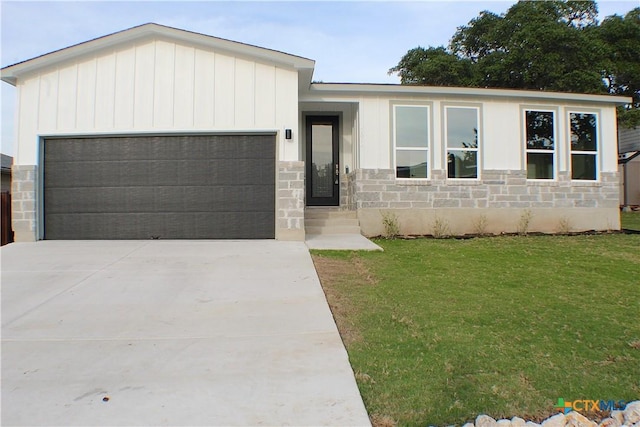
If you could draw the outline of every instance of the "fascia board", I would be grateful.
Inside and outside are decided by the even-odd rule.
[[[633,102],[630,97],[610,95],[602,95],[556,92],[485,88],[443,87],[390,84],[328,83],[315,83],[310,86],[308,93],[301,94],[301,100],[310,101],[328,96],[353,97],[372,95],[401,96],[429,96],[471,97],[490,98],[504,98],[553,101],[569,101],[625,105]]]

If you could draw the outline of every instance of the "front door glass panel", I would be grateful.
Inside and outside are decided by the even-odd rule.
[[[311,189],[312,197],[332,197],[333,193],[334,177],[332,147],[332,126],[323,124],[312,124],[312,134],[311,169]]]

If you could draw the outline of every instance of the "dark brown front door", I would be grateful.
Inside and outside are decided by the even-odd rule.
[[[338,140],[338,116],[307,116],[306,121],[306,201],[308,206],[339,206],[339,173]]]

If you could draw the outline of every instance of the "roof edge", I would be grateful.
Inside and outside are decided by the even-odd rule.
[[[307,93],[312,94],[348,93],[359,94],[409,94],[422,95],[487,96],[511,98],[562,100],[610,103],[618,105],[625,105],[632,103],[632,98],[623,96],[603,94],[588,94],[564,92],[540,91],[512,89],[435,86],[427,86],[392,84],[358,83],[312,83]]]
[[[154,23],[148,23],[133,27],[76,44],[1,68],[1,80],[16,86],[18,75],[80,56],[97,49],[101,49],[153,35],[165,36],[173,39],[211,47],[230,52],[238,53],[287,65],[299,70],[312,69],[316,66],[314,60],[276,50],[253,45]]]

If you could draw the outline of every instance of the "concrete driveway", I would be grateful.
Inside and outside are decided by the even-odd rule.
[[[1,248],[2,274],[2,425],[365,425],[369,423],[348,359],[304,243],[271,241],[48,241],[10,244]]]

